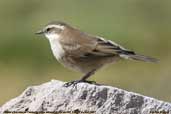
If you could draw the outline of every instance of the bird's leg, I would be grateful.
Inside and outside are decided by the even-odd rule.
[[[71,86],[72,84],[74,87],[77,83],[84,82],[92,84],[93,83],[97,83],[94,81],[89,81],[85,79],[87,79],[92,75],[94,74],[96,70],[93,70],[89,72],[83,76],[80,80],[76,80],[69,82],[65,83],[64,86],[67,87]]]
[[[87,80],[90,76],[94,74],[96,70],[95,69],[91,71],[84,75],[80,80],[82,82],[86,82],[92,84],[93,83],[97,83],[94,81],[89,81]]]

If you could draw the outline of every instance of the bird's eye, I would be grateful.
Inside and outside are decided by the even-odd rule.
[[[46,31],[49,32],[51,28],[47,28]]]

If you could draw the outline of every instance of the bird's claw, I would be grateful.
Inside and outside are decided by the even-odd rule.
[[[64,87],[68,87],[72,85],[73,86],[75,87],[77,84],[82,82],[92,84],[96,84],[96,82],[95,81],[81,80],[73,80],[75,81],[68,82],[63,85]]]
[[[96,84],[96,82],[94,81],[90,81],[86,80],[83,82],[90,84]]]
[[[64,87],[68,87],[72,85],[72,86],[76,86],[80,81],[81,80],[73,80],[75,81],[68,82],[63,85]]]

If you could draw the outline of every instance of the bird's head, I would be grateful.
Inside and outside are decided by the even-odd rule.
[[[67,23],[57,21],[53,21],[53,22],[48,23],[43,29],[38,31],[38,32],[35,33],[38,34],[43,34],[49,39],[54,39],[59,38],[59,37],[61,34],[66,28],[66,27],[70,26],[66,24]]]

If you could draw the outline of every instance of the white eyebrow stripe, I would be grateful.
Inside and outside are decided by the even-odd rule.
[[[52,27],[58,28],[64,30],[64,26],[60,25],[48,25],[47,28],[54,28]]]

